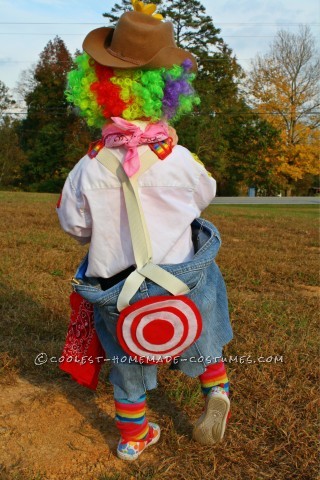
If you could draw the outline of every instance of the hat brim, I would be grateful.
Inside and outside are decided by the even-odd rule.
[[[126,59],[122,58],[111,51],[110,47],[114,31],[114,28],[108,27],[101,27],[90,32],[85,38],[83,44],[83,50],[101,65],[122,69],[139,68],[146,69],[159,68],[163,67],[168,69],[174,65],[181,65],[185,60],[189,59],[192,63],[192,71],[197,72],[197,63],[195,58],[191,53],[177,47],[165,47],[160,49],[158,53],[146,62],[131,61],[134,59]]]

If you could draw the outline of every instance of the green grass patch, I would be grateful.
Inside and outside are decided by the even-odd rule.
[[[226,205],[216,204],[208,207],[206,211],[208,211],[210,215],[214,215],[226,217],[240,216],[246,218],[280,218],[284,217],[295,218],[295,217],[308,219],[319,219],[320,207],[319,205]]]

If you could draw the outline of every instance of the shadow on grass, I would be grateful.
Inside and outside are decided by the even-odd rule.
[[[68,374],[61,371],[58,366],[58,360],[62,353],[69,319],[47,308],[20,291],[12,290],[0,282],[0,321],[2,333],[0,344],[0,384],[14,384],[18,376],[35,386],[47,388],[55,387],[92,427],[100,432],[111,451],[115,452],[115,446],[118,440],[118,434],[115,424],[113,415],[107,414],[104,408],[96,403],[97,396],[106,395],[112,406],[113,413],[113,387],[108,381],[109,365],[104,366],[100,374],[100,380],[97,393],[77,384]],[[161,384],[166,380],[160,380],[158,388],[150,392],[148,404],[158,418],[169,416],[172,420],[175,431],[178,435],[191,435],[192,426],[187,416],[179,407],[179,402],[175,401],[166,390],[166,386]],[[35,365],[35,359],[43,352],[48,360],[40,365]],[[172,372],[170,376],[174,376],[176,372]]]
[[[68,319],[56,314],[30,298],[23,292],[13,291],[0,283],[0,310],[2,335],[0,342],[1,347],[0,366],[0,383],[5,384],[14,384],[17,375],[37,387],[43,387],[47,389],[51,387],[63,395],[67,400],[93,428],[99,430],[111,449],[114,445],[114,441],[110,440],[116,433],[113,417],[109,415],[99,406],[95,402],[96,393],[79,385],[72,381],[70,376],[59,369],[57,359],[61,356],[68,325]],[[35,359],[41,353],[45,353],[48,360],[41,365],[35,365]],[[101,427],[101,418],[105,424]]]

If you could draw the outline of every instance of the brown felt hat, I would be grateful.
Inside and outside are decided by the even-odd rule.
[[[163,67],[169,68],[176,64],[179,65],[184,61],[188,59],[192,61],[192,70],[197,71],[197,65],[195,57],[190,53],[182,49],[178,48],[175,42],[173,26],[172,22],[163,22],[149,15],[135,11],[131,11],[123,14],[120,18],[115,28],[111,27],[101,27],[90,32],[86,37],[83,43],[83,49],[87,53],[95,60],[99,63],[106,66],[123,69],[138,68],[150,69]]]

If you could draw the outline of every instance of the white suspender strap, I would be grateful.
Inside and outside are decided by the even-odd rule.
[[[188,286],[176,277],[159,266],[152,263],[152,250],[151,243],[138,191],[138,177],[158,161],[158,157],[149,148],[142,156],[141,166],[139,170],[136,174],[129,178],[126,174],[119,160],[107,149],[103,148],[96,157],[98,161],[118,177],[122,184],[128,217],[131,237],[136,265],[136,270],[129,275],[126,280],[118,299],[117,307],[119,312],[128,306],[131,299],[135,294],[146,277],[174,295],[181,295],[190,292]]]

